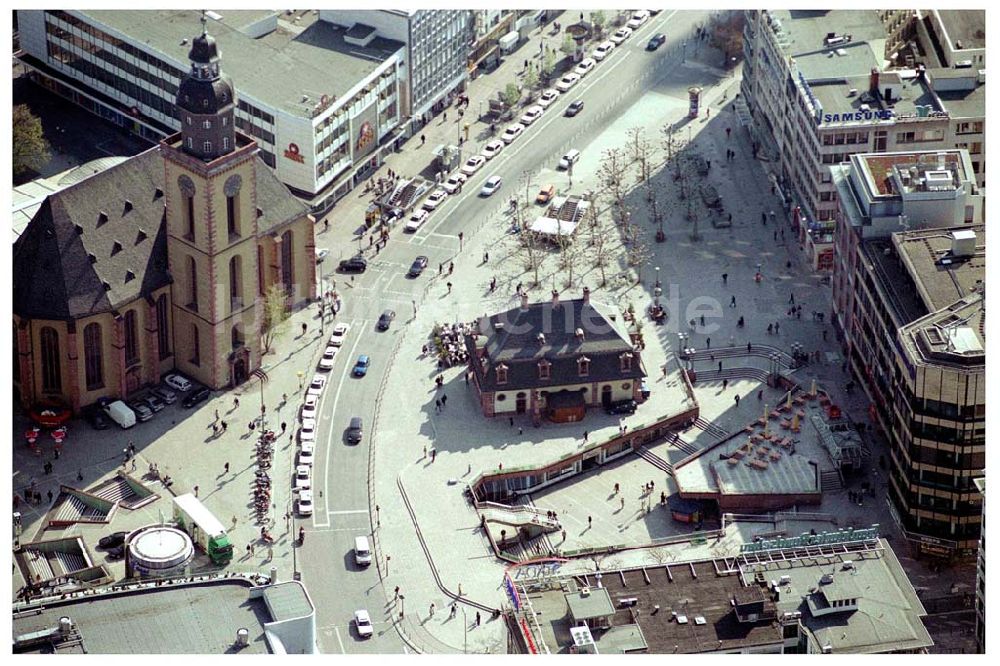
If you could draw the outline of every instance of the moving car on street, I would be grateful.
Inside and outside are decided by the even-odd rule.
[[[584,106],[583,100],[576,100],[567,107],[565,114],[566,117],[574,117],[580,113]]]
[[[592,55],[593,59],[599,62],[604,60],[612,52],[616,45],[608,39],[597,46]]]
[[[414,233],[420,228],[427,219],[429,215],[429,210],[420,209],[414,211],[407,221],[404,227],[404,231],[408,233]]]
[[[543,108],[546,108],[556,101],[559,97],[559,93],[557,90],[550,88],[541,93],[537,104]]]
[[[415,258],[408,272],[408,276],[415,278],[420,276],[428,264],[428,257],[421,255]]]
[[[589,57],[584,59],[572,70],[581,77],[586,76],[589,72],[593,70],[596,65],[596,61],[592,58]]]
[[[655,51],[664,43],[666,39],[666,34],[660,33],[651,38],[647,44],[646,49],[648,51]]]
[[[363,437],[363,421],[361,417],[356,416],[351,418],[346,434],[346,438],[349,443],[356,444],[361,442]]]
[[[622,27],[615,32],[611,35],[610,40],[617,45],[620,45],[630,37],[632,33],[632,29],[626,27]]]
[[[427,197],[423,203],[422,208],[428,211],[433,211],[442,203],[447,196],[447,192],[445,190],[438,188]]]
[[[474,155],[467,160],[465,164],[461,168],[461,172],[469,176],[474,175],[486,162],[486,158],[481,155]]]
[[[581,77],[573,72],[569,72],[559,79],[559,81],[555,84],[555,88],[560,92],[565,93],[579,82]]]
[[[380,316],[377,323],[377,330],[385,331],[390,328],[391,323],[395,318],[396,314],[394,310],[386,309]]]
[[[370,363],[370,358],[366,355],[360,355],[352,372],[355,377],[364,377],[367,373]]]
[[[354,614],[354,621],[356,630],[360,638],[369,638],[373,635],[374,631],[368,611],[364,610],[357,610]]]
[[[480,192],[480,196],[484,197],[488,197],[495,193],[502,186],[502,178],[498,175],[493,175],[483,185]]]
[[[501,136],[501,138],[505,144],[509,144],[522,134],[525,128],[522,124],[515,123],[507,128]]]
[[[367,261],[362,255],[358,255],[341,261],[338,266],[338,270],[345,273],[364,273],[367,267]]]
[[[501,139],[493,139],[484,146],[482,153],[487,159],[491,159],[500,153],[506,145]]]

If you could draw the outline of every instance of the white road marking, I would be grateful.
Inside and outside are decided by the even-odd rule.
[[[342,642],[341,637],[339,633],[339,629],[334,625],[334,631],[342,654],[346,654],[346,651]]]
[[[332,454],[332,441],[335,430],[332,426],[328,435],[325,457],[323,487],[324,514],[329,511],[329,486],[329,467]],[[335,410],[345,380],[350,370],[345,367],[340,379],[332,404]],[[353,358],[363,335],[357,334],[348,356]],[[314,514],[313,527],[324,527],[330,525],[328,517],[325,523],[317,522]],[[325,399],[327,395],[325,391],[318,407],[319,413],[324,413]],[[367,322],[363,320],[359,323],[352,322],[352,329],[365,326]]]
[[[359,510],[347,510],[327,511],[327,515],[339,515],[362,514],[368,514],[368,509],[361,509]]]

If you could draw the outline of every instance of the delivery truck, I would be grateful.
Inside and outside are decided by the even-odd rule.
[[[174,498],[174,520],[178,526],[190,535],[195,544],[201,548],[210,558],[213,564],[220,565],[227,565],[233,558],[233,547],[221,522],[192,494],[188,493]]]

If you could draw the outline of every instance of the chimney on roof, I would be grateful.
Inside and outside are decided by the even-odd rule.
[[[590,301],[590,291],[589,287],[585,286],[583,288],[583,305],[589,305]]]
[[[529,306],[528,296],[527,292],[521,292],[521,308],[526,310]]]
[[[583,329],[578,327],[575,331],[575,336],[578,342],[583,342],[585,339],[585,334]]]
[[[551,293],[552,293],[552,306],[554,307],[558,307],[559,305],[559,294],[557,290],[553,289]]]
[[[879,89],[879,70],[873,67],[870,72],[869,88],[869,92],[874,95],[878,95]]]

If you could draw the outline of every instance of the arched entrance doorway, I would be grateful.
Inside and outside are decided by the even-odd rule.
[[[248,380],[250,366],[249,351],[246,347],[242,347],[232,352],[230,356],[230,373],[231,387],[237,387]]]

